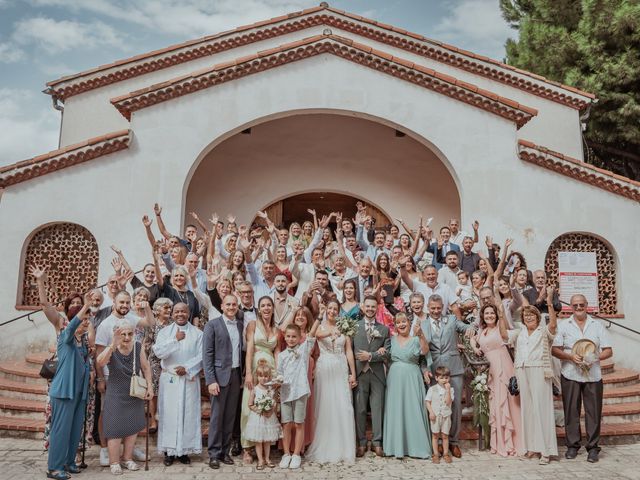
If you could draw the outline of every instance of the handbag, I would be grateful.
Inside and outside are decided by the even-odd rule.
[[[516,376],[512,376],[509,380],[507,389],[512,396],[518,396],[520,392],[519,393],[519,388]]]
[[[49,359],[45,359],[42,364],[39,374],[42,378],[49,380],[53,379],[55,375],[57,370],[58,360],[56,360],[57,353],[54,353]]]
[[[147,383],[146,379],[142,376],[138,375],[136,367],[136,343],[134,339],[133,371],[130,384],[130,396],[145,400],[147,389]]]

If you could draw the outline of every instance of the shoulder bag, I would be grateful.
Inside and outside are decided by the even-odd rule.
[[[134,339],[133,360],[133,371],[131,379],[130,388],[130,396],[145,400],[147,389],[147,383],[146,379],[142,376],[137,374],[139,373],[136,368],[136,343]]]

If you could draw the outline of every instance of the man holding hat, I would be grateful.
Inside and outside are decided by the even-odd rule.
[[[570,302],[574,314],[558,325],[558,331],[553,343],[552,354],[561,360],[561,381],[563,405],[565,418],[565,439],[568,450],[565,454],[566,459],[575,459],[580,448],[581,434],[580,419],[581,413],[581,404],[584,403],[587,440],[588,461],[594,463],[598,461],[600,432],[603,400],[603,385],[600,362],[612,356],[612,348],[608,332],[601,322],[594,319],[587,314],[587,301],[584,295],[572,295]]]

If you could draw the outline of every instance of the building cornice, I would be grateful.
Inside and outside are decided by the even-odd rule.
[[[62,78],[47,83],[49,93],[62,100],[78,94],[232,49],[320,25],[339,29],[407,51],[412,53],[510,86],[540,97],[577,109],[582,109],[595,100],[595,95],[512,66],[414,33],[353,14],[322,5],[320,6],[240,27],[230,31],[175,45]]]
[[[0,168],[0,189],[13,185],[56,171],[91,160],[128,148],[132,136],[130,130],[122,130],[90,139],[86,141],[63,148]]]
[[[537,110],[455,78],[356,42],[327,32],[323,35],[318,35],[224,63],[136,91],[111,99],[112,104],[129,120],[135,111],[273,68],[322,54],[331,54],[447,96],[492,113],[514,122],[519,128],[537,114]]]
[[[519,140],[519,157],[523,160],[580,181],[640,203],[640,182],[631,179],[600,168],[558,152],[553,151],[525,140]]]

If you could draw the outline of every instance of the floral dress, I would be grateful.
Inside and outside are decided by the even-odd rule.
[[[162,369],[161,366],[161,360],[157,358],[152,348],[155,343],[159,331],[163,328],[174,322],[170,321],[164,325],[157,323],[152,327],[144,327],[144,337],[142,341],[142,345],[149,362],[152,373],[152,384],[154,393],[154,397],[158,395],[159,380]]]

